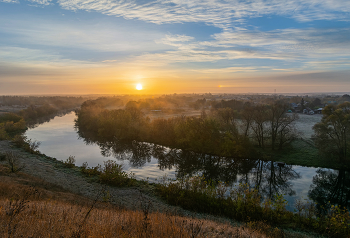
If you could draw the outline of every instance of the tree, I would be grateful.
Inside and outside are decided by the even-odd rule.
[[[227,131],[235,136],[239,135],[238,134],[238,132],[235,119],[236,119],[236,113],[233,109],[229,108],[219,108],[218,110],[217,108],[215,115],[214,115],[217,120],[222,126],[224,131]]]
[[[322,105],[322,103],[320,99],[319,98],[315,98],[311,104],[310,107],[312,108],[316,108]]]
[[[252,106],[248,105],[247,104],[241,112],[242,125],[241,125],[244,132],[244,136],[247,137],[248,137],[249,133],[249,129],[250,129],[252,122],[253,124],[254,108]]]
[[[251,128],[254,134],[254,135],[259,147],[264,148],[265,144],[264,142],[265,142],[267,131],[266,126],[267,120],[267,116],[266,111],[267,113],[266,106],[264,105],[256,105],[258,106],[254,107],[253,114],[253,123],[251,123]]]
[[[350,149],[350,145],[349,141],[350,135],[350,102],[346,102],[337,106],[331,105],[326,106],[322,112],[323,116],[322,120],[313,127],[315,134],[314,136],[316,144],[320,151],[325,152],[329,155],[336,155],[342,162],[350,157],[348,153]]]
[[[300,106],[301,104],[301,110],[303,111],[305,108],[305,103],[303,97],[301,100]]]
[[[280,150],[284,144],[291,141],[297,137],[297,133],[294,127],[294,123],[298,118],[298,114],[293,114],[289,117],[286,113],[289,108],[289,105],[282,101],[275,101],[270,107],[268,111],[268,119],[270,126],[271,146],[273,151],[277,144]]]

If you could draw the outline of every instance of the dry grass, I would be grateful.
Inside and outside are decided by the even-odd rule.
[[[141,211],[126,210],[102,201],[95,203],[90,199],[68,192],[59,187],[48,183],[38,178],[33,177],[20,172],[16,174],[9,173],[6,167],[0,165],[0,237],[116,237],[239,237],[307,237],[303,235],[289,235],[263,224],[249,224],[245,226],[235,227],[231,225],[209,220],[189,218],[165,213],[151,212],[147,207],[147,201],[143,201],[146,205]]]
[[[109,208],[99,208],[93,209],[89,215],[87,221],[83,222],[86,215],[89,209],[88,207],[53,201],[42,201],[28,202],[25,209],[12,220],[12,227],[16,227],[12,230],[12,236],[8,236],[8,225],[10,217],[7,213],[9,209],[9,200],[1,200],[0,205],[1,209],[0,214],[1,220],[0,237],[6,237],[266,237],[256,232],[241,228],[235,228],[228,225],[218,224],[211,221],[204,221],[195,219],[191,219],[159,213],[151,213],[146,220],[142,211],[128,211]],[[79,231],[80,226],[83,228]]]
[[[0,164],[0,200],[13,199],[21,199],[29,189],[34,188],[40,193],[40,197],[30,197],[29,200],[52,200],[64,202],[68,202],[74,204],[78,204],[83,205],[89,203],[91,200],[85,197],[75,194],[71,193],[64,189],[59,186],[49,183],[39,178],[32,176],[26,174],[21,172],[15,173],[17,174],[10,173],[8,168]]]

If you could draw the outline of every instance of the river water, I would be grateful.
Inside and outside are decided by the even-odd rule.
[[[287,209],[292,210],[297,199],[305,200],[312,200],[321,204],[331,201],[333,203],[349,205],[349,189],[350,179],[349,172],[309,167],[286,165],[282,167],[273,162],[258,160],[239,160],[231,158],[225,158],[214,156],[196,154],[196,153],[152,145],[153,144],[135,142],[128,145],[121,145],[115,142],[104,144],[92,143],[80,137],[74,127],[75,114],[73,112],[63,116],[55,118],[27,131],[26,136],[30,139],[40,141],[40,152],[60,160],[65,160],[70,156],[75,156],[77,166],[81,166],[83,162],[88,162],[89,166],[103,165],[103,161],[110,159],[115,160],[122,165],[125,171],[134,173],[136,178],[157,182],[162,177],[173,179],[188,175],[202,175],[213,180],[225,181],[232,186],[245,182],[251,186],[259,185],[259,191],[264,197],[269,197],[273,194],[284,194],[284,198],[288,201]]]

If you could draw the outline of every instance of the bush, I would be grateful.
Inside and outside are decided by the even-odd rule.
[[[226,191],[225,184],[221,183],[217,184],[205,181],[204,177],[197,176],[156,185],[156,192],[170,204],[179,206],[192,211],[209,213],[215,215],[220,215],[228,217],[235,220],[247,222],[250,227],[257,228],[272,237],[282,237],[282,231],[272,227],[273,225],[284,226],[289,228],[294,227],[300,229],[311,230],[332,237],[350,237],[350,215],[348,210],[339,206],[331,206],[330,209],[323,214],[318,213],[313,203],[302,204],[299,202],[297,206],[299,213],[294,213],[286,210],[287,202],[282,195],[275,195],[273,200],[267,199],[264,202],[256,190],[251,190],[246,184],[241,184],[230,192],[230,196],[225,196]],[[259,226],[264,223],[263,227]]]
[[[5,160],[7,161],[10,172],[14,173],[18,172],[24,168],[25,168],[25,165],[23,165],[19,162],[19,158],[18,155],[11,151],[7,151],[6,153],[5,151]]]
[[[75,156],[70,155],[67,160],[63,162],[65,166],[66,167],[71,168],[75,167],[75,161],[76,163]]]
[[[97,176],[101,174],[101,169],[102,171],[101,165],[96,165],[98,166],[92,167],[93,168],[88,167],[88,163],[86,162],[84,162],[81,167],[81,171],[82,173],[87,175],[90,176]]]
[[[132,173],[128,174],[124,171],[123,170],[122,165],[117,164],[116,162],[112,160],[107,160],[109,161],[104,161],[104,167],[101,167],[101,165],[97,165],[96,167],[91,167],[93,168],[88,167],[88,163],[86,162],[83,163],[81,168],[81,172],[89,176],[99,176],[99,182],[115,186],[132,186],[136,184],[136,180],[133,175]]]
[[[16,135],[12,140],[15,144],[18,147],[22,147],[23,149],[26,145],[26,141],[27,137],[22,135]]]
[[[0,161],[5,161],[6,159],[6,155],[4,153],[0,153]]]
[[[101,182],[104,183],[116,186],[129,186],[134,185],[136,181],[134,178],[130,178],[128,174],[124,171],[123,170],[122,165],[117,164],[116,162],[112,160],[107,160],[109,161],[104,161],[104,166],[99,177]]]
[[[1,127],[1,124],[0,127],[0,140],[6,140],[10,137],[9,136],[6,131],[4,127]]]
[[[10,138],[8,137],[14,136],[14,135],[24,131],[26,128],[26,124],[23,118],[13,113],[6,113],[1,115],[0,116],[0,140],[4,140]]]
[[[35,154],[39,154],[38,148],[40,145],[42,143],[34,140],[33,142],[30,138],[29,141],[26,136],[22,135],[17,135],[11,140],[14,142],[17,147],[24,148],[24,150],[30,153]]]

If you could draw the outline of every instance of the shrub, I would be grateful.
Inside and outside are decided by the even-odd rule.
[[[103,167],[100,175],[99,178],[102,183],[104,183],[116,186],[130,186],[135,184],[136,180],[130,176],[124,171],[123,170],[122,165],[117,164],[116,162],[112,160],[107,160],[109,161],[104,161],[104,167]]]
[[[131,173],[129,174],[124,171],[122,165],[117,164],[116,162],[112,160],[107,160],[109,161],[104,161],[104,168],[100,165],[91,168],[89,167],[87,162],[84,162],[81,167],[81,172],[89,176],[99,176],[99,180],[102,184],[103,183],[115,186],[132,186],[136,184],[136,179],[135,179],[133,174]]]
[[[33,154],[37,154],[41,152],[38,151],[38,148],[40,145],[42,143],[34,140],[33,142],[30,138],[29,141],[26,136],[22,135],[16,135],[12,140],[15,144],[17,147],[24,148],[24,150]]]
[[[65,166],[65,167],[72,168],[75,166],[75,161],[76,163],[75,156],[70,155],[67,160],[63,162]]]
[[[6,154],[2,153],[0,153],[0,161],[5,161],[6,159]]]
[[[1,123],[0,125],[0,140],[7,140],[9,137],[7,133],[8,132],[6,132],[4,127],[2,127]]]
[[[348,210],[339,206],[332,206],[323,214],[318,213],[313,203],[309,203],[303,204],[299,201],[296,206],[298,212],[294,213],[286,210],[287,202],[282,195],[275,195],[273,200],[269,199],[262,200],[262,199],[256,190],[249,189],[249,185],[241,184],[232,190],[229,196],[224,196],[226,189],[223,183],[216,184],[212,182],[207,182],[204,177],[196,177],[181,179],[157,185],[156,192],[168,202],[173,205],[177,205],[192,211],[209,213],[215,215],[222,215],[240,221],[249,222],[248,226],[259,230],[271,237],[283,237],[283,231],[272,227],[273,225],[301,228],[308,230],[312,230],[331,237],[350,237],[350,214]]]
[[[33,141],[31,139],[27,140],[27,142],[29,147],[29,151],[32,153],[39,153],[38,149],[41,143],[42,142],[35,141],[35,140]]]
[[[86,162],[84,162],[81,167],[81,171],[82,173],[87,175],[90,176],[97,176],[101,174],[101,169],[102,171],[101,165],[96,165],[98,166],[92,167],[93,168],[88,167],[88,163]]]
[[[23,149],[26,145],[26,141],[27,137],[22,135],[16,135],[12,140],[15,144],[18,147],[22,147]]]
[[[24,168],[25,168],[25,165],[23,165],[19,162],[19,158],[18,155],[11,151],[6,151],[8,152],[5,152],[6,161],[7,161],[10,172],[14,173],[18,172]]]

